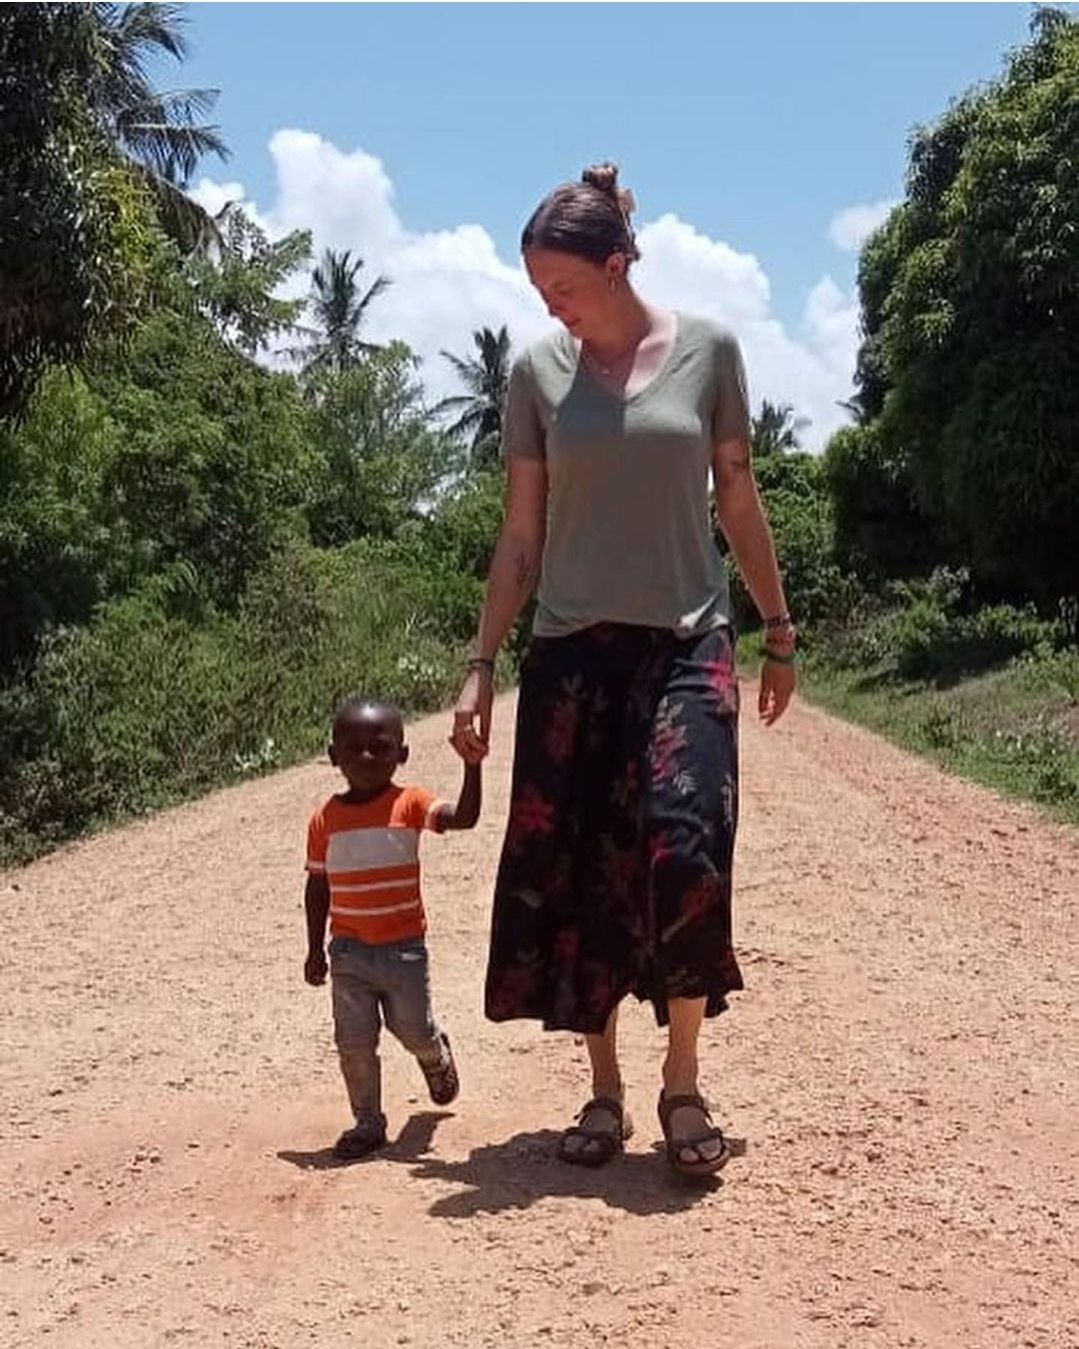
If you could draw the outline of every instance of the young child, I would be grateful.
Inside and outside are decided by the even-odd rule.
[[[435,1022],[431,1006],[418,850],[419,832],[473,828],[479,816],[481,793],[479,766],[466,766],[457,805],[444,804],[423,788],[396,786],[393,774],[409,759],[400,710],[380,702],[350,697],[337,708],[328,755],[349,785],[315,812],[309,824],[305,892],[308,945],[303,977],[309,985],[323,985],[328,968],[324,946],[327,915],[331,932],[329,951],[336,1044],[355,1122],[334,1145],[339,1158],[360,1158],[386,1142],[386,1120],[381,1108],[381,1074],[377,1048],[382,1023],[417,1058],[433,1102],[443,1106],[455,1099],[460,1085],[448,1038]]]

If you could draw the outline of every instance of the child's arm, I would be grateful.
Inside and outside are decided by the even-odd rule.
[[[326,925],[330,901],[329,887],[326,875],[309,873],[307,877],[304,896],[308,939],[308,951],[304,967],[304,978],[309,985],[318,986],[326,982],[327,964],[324,946]]]
[[[443,831],[472,829],[479,819],[481,804],[481,769],[479,763],[464,765],[463,781],[457,802],[455,806],[443,805],[439,812],[439,828]]]

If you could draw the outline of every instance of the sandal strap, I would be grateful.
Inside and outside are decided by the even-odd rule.
[[[691,1108],[699,1110],[710,1122],[712,1118],[709,1106],[699,1093],[682,1094],[670,1096],[661,1093],[658,1103],[658,1111],[661,1123],[666,1131],[670,1117],[674,1110],[681,1108]]]
[[[580,1121],[589,1113],[593,1111],[604,1111],[612,1115],[621,1128],[624,1118],[624,1105],[615,1098],[601,1096],[593,1098],[584,1105],[575,1117]]]

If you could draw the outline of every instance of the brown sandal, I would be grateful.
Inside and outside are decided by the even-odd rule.
[[[631,1120],[620,1101],[609,1097],[596,1097],[589,1101],[579,1112],[575,1119],[582,1122],[592,1111],[602,1111],[611,1115],[617,1123],[616,1130],[583,1127],[581,1123],[573,1124],[563,1131],[557,1150],[557,1158],[568,1163],[589,1167],[598,1167],[609,1161],[617,1153],[623,1150],[625,1141],[632,1136],[633,1128]],[[567,1151],[567,1143],[572,1139],[582,1140],[581,1146]]]
[[[671,1167],[680,1174],[693,1177],[710,1176],[722,1168],[730,1158],[731,1154],[722,1130],[713,1123],[709,1107],[698,1093],[667,1097],[661,1092],[658,1103],[658,1113],[665,1140],[667,1160]],[[670,1119],[675,1110],[688,1107],[700,1110],[710,1126],[701,1132],[685,1138],[673,1139],[670,1129]],[[717,1140],[722,1147],[716,1157],[707,1157],[702,1150],[703,1145]],[[695,1160],[687,1160],[680,1154],[688,1148],[697,1154]]]
[[[430,1098],[434,1104],[441,1106],[449,1105],[459,1095],[460,1085],[458,1073],[448,1037],[444,1033],[440,1036],[444,1055],[439,1063],[432,1065],[424,1064],[421,1060],[420,1065],[426,1081]]]

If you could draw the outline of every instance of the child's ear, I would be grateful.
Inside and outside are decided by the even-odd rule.
[[[409,755],[409,748],[407,744],[402,744],[399,751],[398,764],[403,765],[408,761]]]

